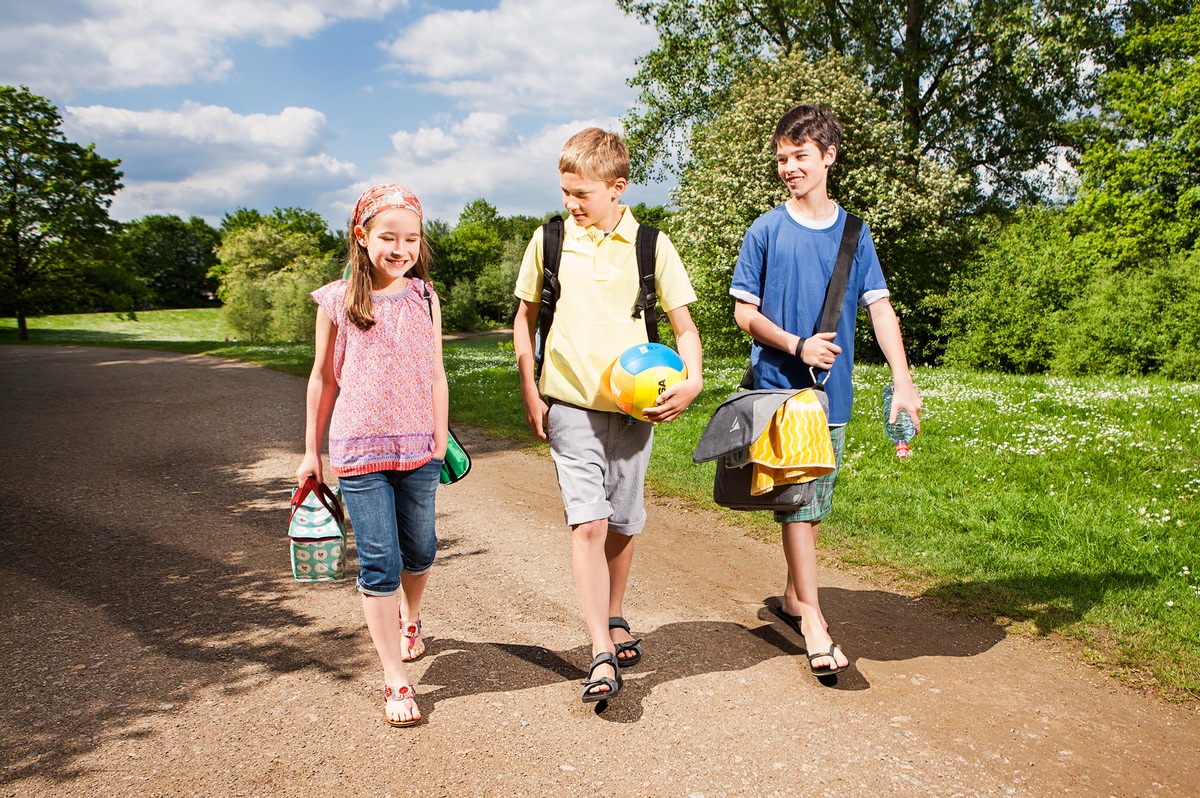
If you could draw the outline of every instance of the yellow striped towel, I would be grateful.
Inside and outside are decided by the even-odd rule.
[[[820,401],[811,388],[788,399],[776,412],[761,436],[750,445],[747,459],[754,464],[751,487],[751,495],[761,495],[780,485],[805,483],[836,470],[835,456],[829,432],[827,415]]]

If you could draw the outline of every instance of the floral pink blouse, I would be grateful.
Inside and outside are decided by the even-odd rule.
[[[373,295],[375,324],[365,332],[346,318],[343,301],[349,284],[346,280],[333,281],[310,294],[336,325],[334,349],[334,375],[340,390],[332,415],[329,432],[329,460],[335,476],[351,476],[386,470],[411,470],[430,462],[434,446],[433,382],[435,347],[433,327],[423,281],[413,277],[404,291],[393,295]]]

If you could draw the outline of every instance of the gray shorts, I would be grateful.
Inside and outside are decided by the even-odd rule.
[[[639,534],[645,526],[644,480],[652,445],[653,425],[622,414],[583,409],[572,405],[552,401],[549,411],[547,432],[564,506],[566,523],[570,526],[607,518],[609,531],[627,535]]]

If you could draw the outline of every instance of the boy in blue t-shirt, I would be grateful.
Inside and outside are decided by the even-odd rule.
[[[816,333],[847,215],[827,194],[827,174],[835,161],[842,134],[840,123],[828,109],[803,104],[788,111],[778,123],[772,138],[779,174],[792,195],[786,203],[760,216],[747,231],[736,263],[730,293],[736,299],[735,316],[738,326],[754,338],[751,358],[756,388],[791,388],[809,385],[809,367],[829,372],[825,387],[830,402],[829,425],[839,466],[853,399],[852,381],[854,331],[858,305],[866,307],[878,342],[892,371],[895,388],[891,414],[906,410],[919,432],[920,398],[909,371],[898,320],[888,298],[889,293],[869,231],[864,224],[856,248],[839,325],[835,333]],[[788,569],[787,584],[777,614],[804,637],[812,672],[821,677],[848,668],[848,658],[833,642],[819,604],[815,548],[821,520],[830,513],[836,472],[817,479],[815,503],[793,511],[777,512]]]

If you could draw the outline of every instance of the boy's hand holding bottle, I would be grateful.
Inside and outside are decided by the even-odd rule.
[[[909,441],[920,432],[919,413],[922,404],[920,397],[912,383],[908,380],[907,384],[901,383],[899,388],[895,382],[884,387],[882,396],[885,429],[889,439],[896,445],[897,456],[903,460],[909,453]]]

